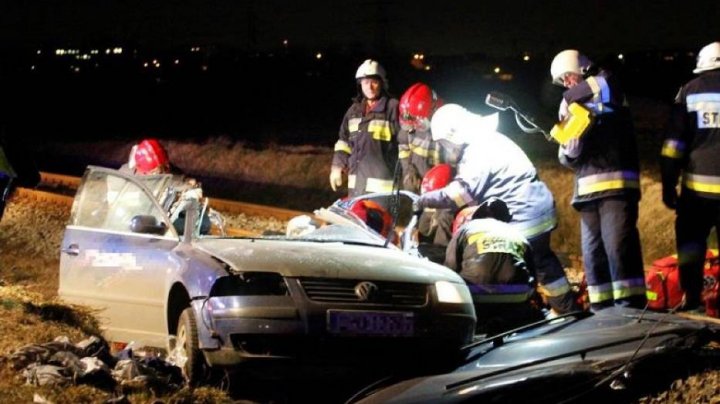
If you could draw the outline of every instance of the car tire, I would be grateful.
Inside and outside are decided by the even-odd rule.
[[[178,349],[179,355],[183,356],[187,359],[181,368],[183,375],[189,385],[195,386],[205,379],[207,372],[207,366],[203,354],[199,348],[197,326],[195,318],[195,314],[192,308],[187,307],[181,314],[178,320],[175,344],[175,348]]]

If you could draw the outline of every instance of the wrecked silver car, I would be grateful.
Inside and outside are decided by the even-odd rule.
[[[197,381],[208,367],[237,365],[244,362],[290,359],[315,360],[336,360],[347,357],[389,361],[398,355],[415,355],[419,350],[440,355],[455,352],[472,340],[476,320],[471,297],[462,279],[454,271],[386,245],[386,240],[367,227],[334,224],[297,236],[228,237],[217,212],[212,213],[202,198],[184,198],[174,191],[179,179],[172,175],[134,176],[111,169],[89,166],[77,191],[61,248],[59,295],[64,301],[96,307],[108,339],[170,349],[190,380]]]

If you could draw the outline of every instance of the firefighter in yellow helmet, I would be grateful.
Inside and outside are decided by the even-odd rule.
[[[712,227],[720,228],[720,146],[720,42],[714,42],[702,48],[698,55],[696,68],[692,71],[699,75],[681,87],[676,97],[661,153],[661,164],[663,191],[663,201],[668,208],[677,210],[675,227],[681,286],[686,294],[682,309],[689,310],[700,309],[701,297],[703,286],[703,268],[707,245],[706,241]],[[676,188],[681,175],[681,191],[679,197]]]
[[[400,129],[398,118],[398,101],[388,94],[388,83],[385,70],[376,60],[367,59],[358,67],[355,77],[358,88],[358,94],[345,114],[340,128],[338,140],[335,145],[329,180],[331,188],[336,192],[343,184],[344,175],[347,175],[348,195],[352,197],[373,192],[386,192],[392,189],[394,171],[398,156],[397,135]]]
[[[559,147],[559,159],[561,163],[574,171],[576,179],[572,206],[580,212],[582,253],[591,309],[596,310],[616,305],[643,308],[646,302],[646,293],[639,233],[637,229],[638,203],[640,196],[638,152],[629,109],[624,95],[615,78],[608,71],[596,69],[588,58],[576,50],[569,49],[558,53],[553,60],[550,68],[553,83],[566,88],[560,107],[559,116],[561,121],[567,118],[569,106],[574,103],[581,104],[592,113],[594,123],[581,137],[569,141]]]

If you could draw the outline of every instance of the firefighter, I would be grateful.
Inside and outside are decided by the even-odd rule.
[[[120,171],[137,175],[150,175],[173,174],[173,180],[165,195],[161,197],[160,203],[166,210],[171,222],[179,234],[183,234],[185,226],[185,215],[188,204],[194,199],[199,204],[203,198],[202,188],[198,181],[179,173],[170,163],[167,152],[157,139],[150,138],[143,140],[132,147],[129,155],[128,162],[120,168]],[[210,211],[202,217],[200,234],[207,234],[211,231]]]
[[[663,192],[661,197],[668,208],[677,210],[675,227],[681,286],[685,293],[685,300],[681,309],[688,310],[700,309],[703,280],[703,268],[707,245],[706,241],[712,227],[720,228],[720,162],[718,158],[720,151],[720,42],[714,42],[702,48],[698,56],[696,68],[692,71],[699,75],[681,87],[675,99],[661,154],[661,165]],[[681,189],[679,198],[676,187],[681,174]]]
[[[339,138],[335,145],[329,180],[332,190],[336,191],[343,183],[343,176],[347,173],[349,196],[352,197],[373,192],[384,192],[392,190],[394,172],[398,154],[397,143],[397,135],[399,131],[398,112],[398,101],[388,94],[388,82],[384,68],[375,60],[367,59],[358,68],[356,74],[358,93],[343,119],[339,133]]]
[[[422,192],[421,184],[425,175],[433,167],[443,162],[440,152],[432,138],[430,120],[436,109],[442,106],[443,102],[430,87],[422,83],[415,83],[407,89],[400,99],[399,106],[399,117],[401,129],[398,135],[399,159],[402,169],[403,189],[416,193]],[[420,216],[418,229],[423,238],[430,241],[435,245],[446,247],[451,235],[451,224],[455,215],[455,210],[449,209],[442,209],[438,210],[428,209]]]
[[[467,283],[472,294],[477,317],[478,317],[476,333],[492,335],[543,319],[543,315],[539,308],[531,303],[535,288],[534,262],[530,245],[518,230],[509,224],[511,217],[506,204],[501,200],[491,197],[479,205],[465,208],[458,213],[453,223],[453,235],[447,247],[445,265],[459,273]]]
[[[582,252],[591,310],[598,310],[615,305],[643,308],[646,302],[646,293],[639,233],[636,226],[638,215],[638,202],[640,198],[638,152],[629,109],[624,94],[613,77],[607,71],[594,68],[590,60],[576,50],[564,50],[556,55],[551,64],[552,83],[566,88],[560,105],[559,116],[561,121],[568,119],[569,106],[574,103],[580,104],[589,110],[593,117],[594,122],[581,137],[575,138],[560,146],[558,154],[561,163],[575,172],[575,185],[572,206],[580,212]]]
[[[449,162],[457,165],[456,177],[444,188],[423,194],[416,203],[415,209],[434,208],[460,208],[477,205],[492,197],[499,198],[506,203],[512,217],[510,225],[527,238],[534,251],[534,262],[541,291],[552,308],[558,313],[565,313],[579,309],[561,263],[550,247],[550,236],[557,223],[553,198],[547,186],[538,178],[536,169],[522,150],[508,138],[496,131],[498,120],[497,114],[484,117],[474,114],[457,104],[447,104],[437,110],[431,121],[433,139],[438,143]]]

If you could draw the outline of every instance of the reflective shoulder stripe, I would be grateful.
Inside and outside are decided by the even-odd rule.
[[[392,191],[393,182],[392,180],[388,180],[376,178],[368,178],[366,181],[366,185],[365,192],[388,192]]]
[[[683,173],[683,185],[688,188],[695,191],[713,194],[720,194],[720,177],[716,176],[700,175],[689,173]]]
[[[355,132],[359,130],[359,125],[363,119],[359,118],[352,118],[348,120],[348,128],[349,132]]]
[[[703,110],[708,104],[720,104],[720,93],[699,93],[697,94],[689,94],[686,98],[686,103],[688,112],[694,112],[699,110]]]
[[[720,94],[716,93],[689,94],[686,99],[688,112],[697,112],[696,116],[697,120],[697,128],[702,129],[708,128],[709,129],[720,128]]]
[[[473,201],[473,197],[465,189],[460,182],[456,181],[451,181],[445,189],[447,196],[452,199],[458,208],[465,206]]]
[[[355,188],[356,180],[356,176],[355,174],[351,174],[349,175],[348,176],[348,187],[349,189],[353,189]]]
[[[681,159],[684,155],[685,143],[679,140],[675,139],[667,139],[663,144],[661,152],[661,156],[674,159]]]
[[[632,171],[616,171],[586,176],[578,179],[578,188],[577,195],[581,196],[604,191],[619,189],[639,189],[639,173]]]
[[[339,152],[337,151],[344,152],[350,154],[352,153],[352,149],[350,145],[346,142],[342,140],[338,140],[335,144],[334,149],[335,152]]]
[[[390,124],[387,120],[371,120],[368,126],[368,130],[372,135],[373,139],[383,141],[390,141],[392,138],[392,134]]]

